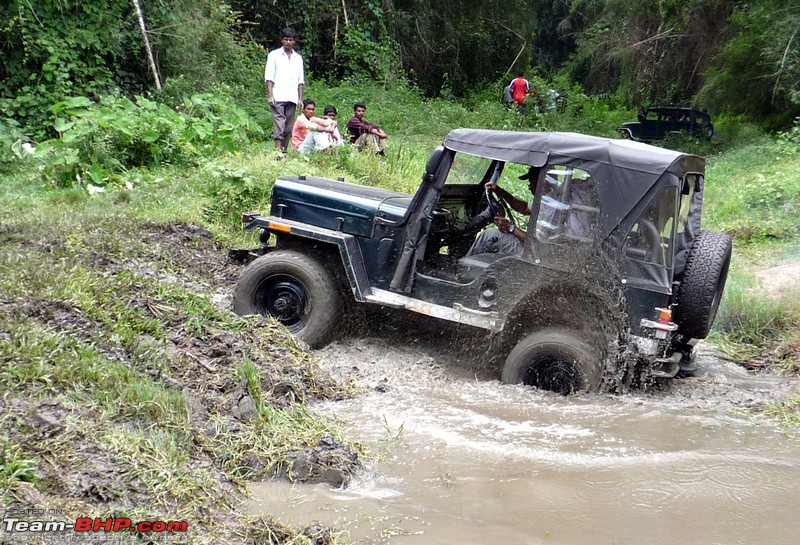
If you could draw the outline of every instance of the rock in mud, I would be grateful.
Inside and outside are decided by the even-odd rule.
[[[358,454],[352,448],[330,436],[323,436],[316,447],[304,449],[297,454],[291,462],[291,467],[289,471],[289,477],[293,480],[308,483],[327,483],[333,486],[343,486],[348,483],[359,464]]]

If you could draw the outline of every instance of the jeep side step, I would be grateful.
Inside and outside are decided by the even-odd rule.
[[[414,312],[450,321],[494,331],[500,330],[501,323],[497,312],[478,311],[466,308],[459,304],[454,304],[452,308],[430,303],[381,289],[372,288],[365,298],[367,302],[374,303],[394,308],[401,308]]]

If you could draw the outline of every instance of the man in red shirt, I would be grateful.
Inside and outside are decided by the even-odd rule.
[[[518,77],[512,80],[510,87],[513,103],[516,104],[521,115],[525,115],[525,103],[526,97],[530,90],[530,84],[524,77],[524,70],[518,70]]]

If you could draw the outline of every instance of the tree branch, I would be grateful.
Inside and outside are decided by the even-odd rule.
[[[144,18],[138,0],[132,0],[136,11],[148,59],[148,64],[151,69],[157,89],[161,90],[162,86],[147,34]]]
[[[776,94],[777,96],[780,81],[785,69],[785,67],[791,46],[798,32],[798,28],[795,29],[790,38],[784,51],[780,65],[776,73],[775,74],[776,78],[771,99],[771,103],[774,105]]]
[[[522,54],[527,44],[527,40],[521,35],[512,29],[496,21],[491,21],[499,27],[511,33],[517,37],[522,41],[522,45],[519,51],[515,57],[511,64],[505,72],[504,77],[508,75],[511,71],[513,67]]]

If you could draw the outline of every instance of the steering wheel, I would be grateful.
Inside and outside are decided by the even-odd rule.
[[[473,235],[494,221],[494,216],[501,215],[508,218],[516,226],[514,216],[509,213],[510,207],[501,197],[495,195],[489,187],[484,187],[483,193],[477,207],[482,211],[471,218],[465,229],[466,234]]]
[[[513,223],[515,218],[510,213],[510,207],[506,201],[501,197],[494,194],[489,187],[484,187],[484,193],[480,203],[482,209],[484,204],[492,219],[496,216],[499,215],[506,217]]]

